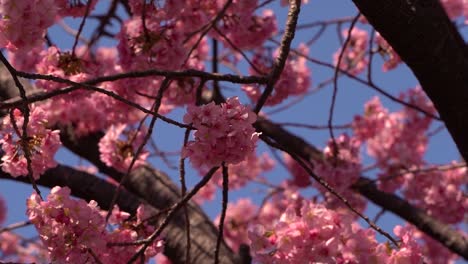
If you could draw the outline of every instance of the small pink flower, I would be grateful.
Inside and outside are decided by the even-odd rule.
[[[355,27],[351,32],[351,36],[345,49],[341,60],[340,69],[349,72],[354,75],[358,75],[366,68],[368,63],[368,59],[366,54],[368,47],[368,35],[367,31],[359,29]],[[338,63],[339,56],[343,49],[339,49],[333,56],[335,65]],[[348,29],[344,29],[342,33],[343,37],[346,38],[348,37]]]
[[[107,131],[104,137],[100,140],[99,144],[100,158],[107,166],[113,167],[122,172],[126,172],[135,156],[136,152],[144,140],[145,133],[141,131],[136,132],[132,131],[126,131],[127,125],[123,124],[111,126]],[[132,169],[137,168],[145,163],[146,158],[149,156],[149,152],[143,150],[136,159]],[[122,136],[126,139],[121,139]]]
[[[202,171],[206,171],[215,166],[220,166],[223,161],[227,164],[236,164],[246,159],[254,150],[258,135],[252,125],[256,119],[256,114],[243,105],[241,105],[237,97],[228,98],[226,102],[220,105],[216,105],[212,102],[206,105],[200,106],[189,106],[183,122],[190,123],[197,129],[194,141],[189,141],[187,145],[183,150],[183,157],[189,157],[194,166]]]
[[[298,56],[291,54],[287,60],[284,68],[278,80],[275,85],[272,93],[268,99],[265,105],[275,105],[280,103],[291,96],[300,96],[305,94],[311,86],[311,74],[304,57]],[[271,55],[264,52],[267,50],[262,50],[263,53],[256,53],[253,59],[254,66],[265,74],[270,72],[273,64],[273,62],[268,59]],[[259,85],[246,85],[241,87],[252,100],[256,101],[263,95]],[[298,50],[301,54],[308,55],[309,51],[306,45],[300,43]],[[249,71],[253,74],[258,74],[255,69],[251,68]],[[273,56],[278,56],[278,49]]]
[[[3,130],[0,132],[2,148],[5,153],[2,158],[2,170],[10,174],[14,177],[28,175],[28,168],[23,146],[26,145],[30,154],[32,170],[34,179],[39,179],[40,175],[44,173],[47,169],[55,167],[57,165],[53,157],[61,145],[60,138],[58,129],[53,131],[46,128],[47,122],[46,112],[41,107],[37,106],[31,110],[27,130],[27,142],[23,143],[20,135],[17,135],[13,128],[12,121],[9,116],[5,117],[3,124]],[[24,120],[22,113],[17,108],[14,111],[15,122],[21,134]]]

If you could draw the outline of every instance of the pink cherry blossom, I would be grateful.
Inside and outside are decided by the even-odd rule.
[[[468,198],[463,194],[462,186],[468,183],[467,168],[459,168],[457,169],[442,171],[436,170],[418,173],[408,173],[404,174],[403,194],[410,202],[427,211],[431,215],[447,223],[453,224],[462,221],[468,209]],[[454,201],[448,204],[443,201]]]
[[[228,204],[224,226],[224,238],[230,247],[237,251],[241,244],[247,244],[249,241],[247,232],[248,226],[255,217],[258,209],[256,205],[254,205],[250,199],[239,199],[236,203],[232,203]],[[220,216],[215,219],[215,224],[219,224]]]
[[[70,198],[70,188],[53,187],[46,201],[41,201],[38,195],[34,193],[27,201],[27,212],[30,221],[34,224],[40,235],[42,242],[47,246],[52,261],[63,263],[126,263],[138,250],[138,246],[129,246],[123,247],[109,246],[109,243],[124,242],[130,242],[149,235],[146,231],[152,231],[148,229],[137,229],[136,227],[139,223],[129,223],[123,224],[129,215],[114,207],[110,223],[117,225],[109,232],[106,227],[105,213],[101,212],[95,200],[87,203],[83,200],[75,200]],[[145,257],[150,258],[162,251],[163,244],[162,240],[156,240],[145,252]],[[141,221],[140,215],[137,215],[137,221]]]
[[[346,134],[344,134],[335,139],[335,143],[333,140],[329,140],[327,147],[323,150],[324,158],[319,161],[314,161],[314,172],[321,177],[331,186],[338,191],[347,189],[349,187],[359,179],[361,171],[361,162],[359,153],[361,142],[355,138],[351,138]],[[324,188],[317,184],[319,189]]]
[[[300,188],[304,188],[310,186],[312,182],[311,176],[309,174],[300,164],[295,161],[292,157],[285,153],[283,156],[284,163],[291,174],[293,178],[290,182],[292,184]]]
[[[184,118],[184,122],[192,124],[197,130],[194,135],[195,141],[189,141],[187,145],[183,150],[183,157],[189,157],[194,167],[202,171],[207,170],[214,166],[220,166],[222,162],[229,164],[236,164],[246,159],[254,150],[259,135],[252,125],[256,120],[256,114],[240,103],[237,97],[227,98],[226,102],[220,105],[216,105],[212,102],[206,105],[200,106],[194,106],[190,105]]]
[[[364,229],[352,221],[348,214],[343,215],[313,202],[304,201],[299,209],[290,205],[273,228],[266,228],[262,225],[254,225],[249,228],[248,233],[255,261],[259,263],[388,263],[422,263],[424,259],[421,253],[420,246],[412,235],[401,228],[395,228],[395,234],[402,239],[402,248],[393,250],[384,244],[379,244],[375,238],[375,232],[370,229]]]
[[[10,174],[14,177],[28,175],[28,171],[27,160],[24,152],[23,145],[27,146],[30,155],[32,172],[35,179],[39,179],[40,175],[44,173],[47,169],[55,167],[57,165],[54,159],[55,154],[61,145],[59,131],[47,129],[47,117],[46,113],[40,106],[36,106],[30,111],[29,122],[27,128],[27,142],[23,143],[21,136],[14,130],[10,116],[4,118],[2,131],[0,132],[2,148],[5,153],[1,159],[2,161],[1,167],[3,171]],[[24,120],[23,114],[17,109],[13,110],[14,121],[21,134]]]
[[[272,10],[264,10],[262,15],[246,15],[250,13],[243,10],[242,13],[228,12],[223,19],[223,23],[219,28],[222,33],[229,39],[230,44],[225,38],[214,32],[214,36],[224,43],[226,47],[234,50],[239,49],[253,49],[260,46],[277,31],[277,25],[276,18]],[[231,43],[236,47],[236,48],[231,47]]]
[[[44,41],[46,29],[52,25],[58,10],[54,0],[34,0],[30,1],[20,0],[2,0],[0,3],[0,14],[2,18],[0,21],[0,47],[5,47],[11,51],[15,51],[19,49],[27,50],[41,45]]]
[[[2,256],[1,260],[5,262],[12,263],[50,263],[49,255],[48,254],[47,249],[43,246],[41,242],[34,239],[26,239],[21,237],[21,236],[10,231],[4,231],[0,233],[0,251]]]
[[[304,95],[310,87],[311,83],[310,77],[311,74],[304,57],[293,54],[290,54],[287,60],[279,79],[276,83],[273,91],[266,103],[266,105],[275,105],[280,103],[287,98],[291,96],[297,96]],[[262,71],[262,74],[266,74],[270,72],[273,65],[273,60],[269,59],[271,55],[266,54],[266,50],[262,50],[261,52],[256,54],[253,59],[253,63],[258,70]],[[257,101],[262,94],[262,90],[259,85],[246,85],[242,88],[252,100]],[[299,53],[307,56],[310,50],[304,44],[300,44],[298,50]],[[254,68],[250,69],[251,74],[258,74]],[[274,53],[274,57],[278,57],[278,50]]]
[[[262,174],[273,169],[274,165],[274,161],[265,153],[259,157],[253,152],[247,156],[245,160],[239,163],[235,164],[228,165],[229,183],[229,189],[232,190],[238,189],[243,187],[251,181],[255,179],[259,180]],[[218,187],[222,187],[222,173],[219,169],[213,176],[213,181],[216,183]]]
[[[368,44],[368,35],[367,31],[354,27],[351,32],[351,36],[347,45],[345,48],[341,62],[340,69],[348,72],[354,75],[360,74],[367,66],[368,62],[367,54]],[[338,62],[339,56],[342,51],[341,47],[333,56],[335,66]],[[342,31],[343,38],[347,38],[348,34],[348,29]]]
[[[387,42],[379,33],[376,33],[375,40],[378,46],[378,50],[380,54],[381,54],[385,61],[383,65],[383,71],[385,72],[391,70],[395,68],[401,63],[402,63],[401,59],[399,56]]]
[[[159,19],[152,16],[148,16],[145,21],[147,30],[145,34],[141,17],[136,17],[126,21],[122,28],[122,31],[118,34],[119,43],[118,47],[120,62],[123,68],[129,70],[140,70],[154,68],[172,70],[179,69],[182,65],[187,52],[183,45],[183,36],[180,31],[175,30],[174,25],[171,24],[161,25]]]
[[[462,15],[463,15],[464,8],[465,10],[468,3],[464,0],[440,0],[441,3],[445,9],[449,17],[449,18],[454,19]]]
[[[138,149],[143,142],[145,134],[143,131],[138,131],[126,130],[127,125],[123,124],[111,126],[99,143],[100,158],[106,165],[114,168],[122,172],[127,172],[131,163],[135,156]],[[136,159],[132,169],[135,169],[144,164],[149,152],[143,150]],[[122,139],[123,136],[126,139]]]

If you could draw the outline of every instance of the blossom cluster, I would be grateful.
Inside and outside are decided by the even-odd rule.
[[[378,33],[376,33],[375,40],[378,46],[378,52],[381,54],[385,61],[383,65],[383,71],[385,72],[393,69],[397,67],[402,61],[400,57],[399,56],[383,37]]]
[[[308,56],[309,50],[306,45],[300,44],[297,50],[302,55],[290,54],[271,95],[266,101],[266,105],[275,105],[280,103],[287,98],[291,96],[297,96],[304,95],[310,87],[311,83],[310,79],[311,75],[310,71],[306,64],[306,59],[304,56]],[[256,53],[252,61],[255,67],[251,67],[249,71],[253,74],[259,74],[258,70],[262,74],[266,74],[270,72],[273,66],[273,62],[265,49]],[[253,101],[257,101],[261,97],[262,93],[259,85],[244,85],[242,88]],[[273,56],[276,57],[280,54],[278,49]]]
[[[365,105],[365,115],[356,117],[353,124],[354,132],[359,139],[366,142],[369,155],[376,159],[377,163],[384,173],[389,171],[394,172],[395,169],[404,168],[423,164],[423,155],[426,151],[428,139],[425,133],[432,121],[431,117],[412,108],[406,107],[401,111],[390,113],[381,104],[378,98],[374,98]],[[400,96],[400,99],[406,100],[411,104],[419,107],[429,113],[435,113],[434,107],[426,97],[420,87],[417,87]],[[396,177],[396,180],[385,181],[385,185],[379,186],[384,190],[392,192],[402,183]]]
[[[257,263],[424,263],[424,258],[421,252],[421,247],[411,233],[405,228],[398,226],[394,229],[394,233],[401,239],[400,249],[392,249],[388,243],[378,243],[373,230],[361,228],[346,215],[342,215],[319,204],[303,201],[301,207],[289,206],[272,229],[259,224],[251,226],[248,233],[254,258]]]
[[[44,41],[44,37],[46,33],[46,29],[54,24],[56,18],[68,16],[83,16],[87,7],[79,1],[57,0],[34,0],[30,1],[20,0],[2,0],[0,3],[0,47],[5,47],[11,51],[24,50],[29,50],[36,47],[40,47]],[[89,0],[90,10],[93,10],[98,0]],[[78,2],[76,5],[69,2]]]
[[[463,16],[465,17],[465,24],[468,23],[468,2],[465,0],[440,0],[441,3],[445,9],[449,17],[449,18],[454,19],[458,17]]]
[[[463,193],[462,187],[468,180],[466,173],[466,168],[456,168],[448,170],[440,170],[436,168],[428,170],[423,168],[429,167],[424,159],[428,139],[426,133],[432,121],[432,117],[406,106],[401,111],[390,112],[382,106],[379,99],[375,97],[365,104],[365,115],[355,117],[353,126],[356,137],[366,143],[369,155],[374,158],[381,170],[378,176],[378,186],[382,191],[391,192],[399,190],[409,202],[424,210],[430,215],[449,224],[455,224],[463,220],[464,215],[468,207],[468,199]],[[434,114],[435,110],[432,104],[425,96],[420,87],[416,87],[401,95],[400,98],[422,109],[428,113]],[[453,201],[448,204],[442,201]]]
[[[367,31],[354,27],[351,31],[351,35],[347,44],[344,50],[340,49],[333,55],[334,64],[337,65],[341,52],[343,54],[340,65],[340,69],[349,72],[350,74],[357,75],[361,73],[368,65],[368,58],[366,53],[368,48],[368,35]],[[348,29],[342,31],[343,38],[348,38]]]
[[[23,113],[18,109],[14,109],[12,114],[3,119],[2,129],[0,132],[0,143],[4,152],[1,165],[3,171],[15,177],[28,175],[28,165],[25,151],[29,152],[33,177],[37,179],[48,169],[56,166],[54,156],[61,145],[60,138],[58,130],[51,130],[47,128],[47,116],[45,111],[40,106],[36,106],[30,111],[29,122],[26,130],[27,136],[25,140],[22,135],[23,131],[22,128],[24,120]],[[9,119],[13,116],[14,120]]]
[[[227,99],[225,103],[217,105],[213,102],[200,106],[189,105],[183,121],[190,124],[197,130],[194,134],[195,140],[187,143],[183,150],[182,155],[189,158],[194,167],[202,171],[207,170],[215,166],[220,166],[223,162],[227,165],[232,164],[236,164],[246,159],[254,150],[259,133],[256,133],[253,124],[256,120],[256,114],[240,103],[238,97],[232,97]]]
[[[275,163],[267,153],[257,156],[256,152],[251,152],[245,160],[237,164],[233,164],[227,165],[229,178],[229,190],[236,190],[245,187],[246,185],[254,180],[261,181],[266,181],[262,174],[272,170],[275,165]],[[216,189],[222,188],[223,179],[222,170],[217,170],[214,174],[211,181],[210,181],[198,191],[194,198],[196,202],[200,203],[200,204],[207,200],[214,200]],[[208,171],[199,171],[200,175],[205,175]]]
[[[26,240],[19,235],[13,232],[9,231],[4,231],[0,233],[0,245],[1,261],[9,263],[50,263],[49,256],[46,248],[39,242],[35,240],[31,239]]]
[[[133,166],[133,170],[144,164],[146,159],[149,155],[149,151],[142,150],[136,158],[136,152],[143,142],[145,135],[144,131],[130,131],[126,130],[127,126],[126,124],[120,124],[111,126],[106,133],[101,139],[98,145],[99,146],[100,158],[107,166],[112,167],[124,173],[129,169],[133,159],[135,159]],[[123,141],[122,137],[126,138]]]
[[[112,216],[108,222],[114,226],[110,232],[106,227],[105,212],[101,212],[95,200],[87,203],[83,200],[75,200],[70,198],[70,188],[53,187],[46,201],[42,201],[38,195],[34,193],[27,201],[27,212],[29,219],[35,226],[44,245],[48,248],[51,261],[61,263],[126,263],[138,250],[139,246],[128,246],[122,247],[110,246],[111,243],[131,242],[149,235],[146,228],[137,228],[141,221],[144,212],[142,207],[137,215],[138,220],[136,223],[126,222],[130,215],[121,211],[116,207],[112,212]],[[145,252],[145,257],[149,258],[161,252],[163,247],[163,240],[156,240]]]
[[[463,191],[463,187],[468,181],[467,168],[459,168],[450,170],[438,170],[436,169],[428,171],[414,172],[400,172],[399,178],[403,181],[402,191],[404,196],[413,204],[425,210],[430,215],[448,224],[454,224],[462,222],[468,210],[468,199]],[[451,201],[449,204],[443,201]]]
[[[309,168],[314,174],[323,179],[326,183],[343,197],[347,199],[352,206],[359,211],[364,211],[366,204],[365,200],[359,195],[348,189],[359,179],[361,171],[361,162],[359,153],[361,145],[361,141],[357,138],[352,137],[344,134],[334,140],[330,140],[323,151],[323,156],[320,160],[312,160],[313,166]],[[297,162],[285,153],[284,158],[285,163],[293,178],[288,182],[300,188],[307,187],[313,185],[322,193],[324,200],[329,208],[342,209],[345,205],[340,199],[328,191],[324,186],[312,179],[311,175]]]
[[[0,3],[0,15],[3,17],[0,20],[0,47],[5,47],[11,50],[25,49],[27,50],[42,44],[45,34],[45,30],[54,23],[54,20],[58,10],[54,0],[41,0],[25,1],[3,0]]]
[[[257,15],[247,11],[247,13],[241,4],[237,4],[233,8],[228,10],[219,29],[227,37],[217,36],[224,44],[225,46],[234,50],[239,49],[253,49],[260,46],[277,31],[277,25],[276,18],[272,10],[264,10],[261,15]],[[248,2],[258,2],[249,0]],[[234,9],[234,12],[229,12]]]

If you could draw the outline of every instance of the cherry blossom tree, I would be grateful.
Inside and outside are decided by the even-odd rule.
[[[468,259],[468,239],[462,226],[466,223],[468,203],[467,193],[468,115],[468,49],[462,34],[468,23],[468,1],[461,0],[352,0],[357,10],[354,16],[316,20],[313,13],[300,12],[309,1],[207,0],[129,0],[97,1],[42,0],[26,1],[0,0],[0,42],[2,67],[0,71],[0,108],[1,180],[28,183],[28,197],[0,197],[0,260],[17,263],[144,263],[154,261],[160,263],[452,263],[459,259]],[[336,125],[337,99],[344,78],[371,89],[373,94],[345,125]],[[439,151],[429,146],[433,135],[448,131],[461,155],[460,159],[437,165],[427,159],[427,153]],[[420,83],[396,95],[376,81],[377,76],[405,70],[405,64]],[[309,102],[317,91],[330,90],[330,107],[313,114],[326,117],[327,125],[311,123],[296,105]],[[317,42],[334,29],[338,40],[336,49],[324,61],[313,56]],[[27,205],[23,223],[7,223],[5,219],[15,209],[8,206],[9,199],[23,199]],[[72,37],[72,45],[63,48],[52,32],[54,28],[60,28]],[[210,218],[205,210],[214,200],[221,206],[218,216]],[[34,238],[24,238],[18,230],[31,225],[37,234]],[[389,228],[384,222],[388,214],[399,216],[400,223]],[[330,73],[320,82],[315,81],[315,69],[326,69]],[[314,136],[321,130],[327,133],[327,140],[319,143]],[[276,113],[299,114],[301,118],[277,118]],[[75,158],[63,161],[64,148],[73,153]],[[164,127],[179,134],[160,136]],[[380,208],[380,212],[366,210],[371,203]],[[160,146],[169,141],[171,151]],[[232,200],[232,193],[240,194],[241,198]],[[297,132],[297,128],[308,129],[306,134]]]

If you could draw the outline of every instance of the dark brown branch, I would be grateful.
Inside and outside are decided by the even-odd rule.
[[[168,176],[161,172],[148,167],[144,167],[133,172],[126,187],[133,187],[129,190],[121,190],[116,203],[120,209],[134,215],[139,205],[143,203],[152,216],[159,212],[167,209],[167,207],[179,201],[180,195],[178,189],[171,181]],[[72,195],[89,201],[96,200],[101,208],[108,210],[110,205],[110,199],[116,190],[116,186],[91,174],[66,166],[59,165],[55,168],[47,170],[36,183],[51,188],[55,186],[68,186],[72,191]],[[191,245],[191,263],[212,263],[214,259],[213,250],[216,243],[216,229],[198,206],[191,202],[189,202],[187,208],[192,228]],[[166,235],[164,254],[168,256],[173,263],[185,263],[185,246],[186,242],[185,235],[185,218],[180,210],[164,230]],[[235,256],[223,241],[221,248],[220,260],[224,263],[235,263]],[[28,179],[24,177],[14,178],[0,170],[0,178],[28,183]],[[137,192],[147,192],[143,200]]]
[[[447,16],[443,8],[438,0],[352,0],[361,12],[375,28],[388,42],[411,69],[421,84],[426,94],[430,97],[453,138],[463,158],[467,161],[468,155],[468,138],[466,134],[468,130],[468,50],[462,37]]]
[[[290,6],[288,14],[288,18],[286,24],[286,29],[284,34],[282,38],[279,50],[279,54],[274,63],[273,69],[271,71],[268,75],[268,82],[266,87],[264,91],[258,101],[255,107],[254,112],[259,113],[261,109],[266,102],[268,98],[273,91],[275,84],[280,77],[285,65],[287,59],[290,52],[290,47],[295,35],[296,27],[300,10],[301,4],[301,0],[291,0],[289,3]]]
[[[159,210],[164,210],[180,201],[180,190],[171,180],[167,175],[150,167],[142,167],[131,174],[123,185],[126,189]],[[191,263],[214,263],[214,249],[216,244],[217,232],[211,220],[205,215],[201,209],[192,202],[189,202],[187,207],[189,215],[191,230],[191,245],[190,249]],[[71,128],[62,128],[61,140],[64,145],[76,154],[88,160],[92,163],[102,172],[119,181],[123,174],[120,173],[102,163],[99,157],[99,153],[97,145],[102,135],[98,133],[77,139],[71,131]],[[185,263],[186,237],[185,231],[186,223],[184,214],[184,210],[179,210],[165,229],[166,237],[166,242],[165,246],[169,249],[165,253],[173,263]],[[236,263],[236,257],[229,247],[224,242],[221,244],[220,257],[220,263]]]
[[[368,179],[361,177],[353,187],[353,189],[378,205],[392,212],[412,224],[416,226],[422,231],[454,252],[468,259],[468,242],[462,235],[455,231],[449,226],[441,223],[424,212],[416,208],[400,198],[392,194],[389,194],[379,191],[375,185]],[[321,151],[302,139],[265,119],[260,118],[255,124],[258,131],[264,135],[274,140],[289,151],[296,154],[301,158],[305,160],[321,160],[323,156]]]

